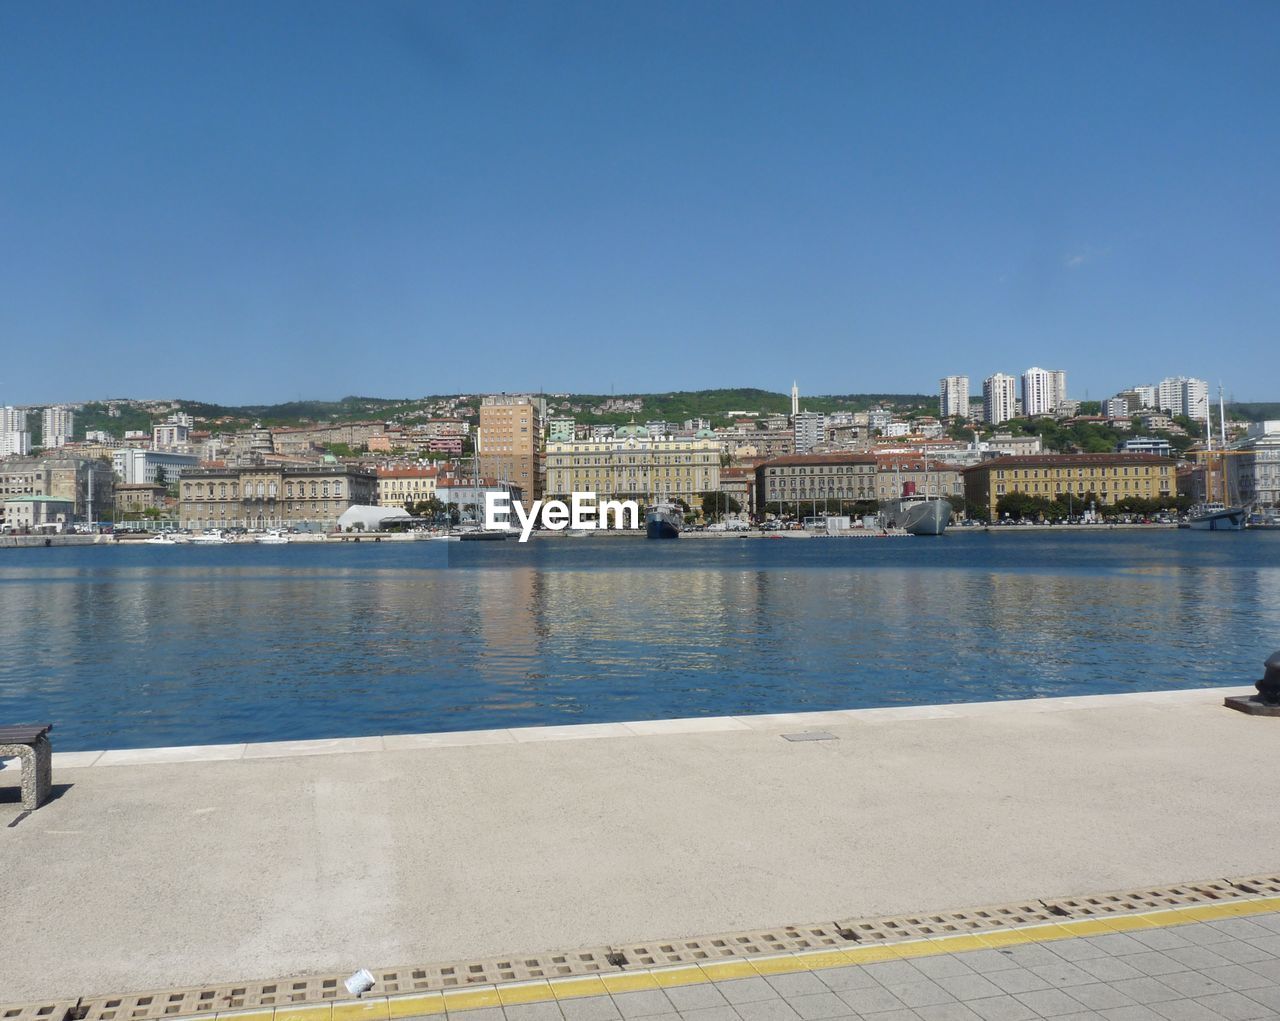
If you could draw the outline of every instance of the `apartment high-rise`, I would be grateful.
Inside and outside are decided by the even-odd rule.
[[[545,459],[544,420],[546,416],[545,399],[526,395],[504,395],[485,396],[480,407],[479,430],[476,441],[479,474],[485,478],[513,484],[520,488],[525,500],[541,499],[544,495]]]
[[[1067,399],[1066,374],[1064,370],[1047,370],[1033,366],[1022,375],[1022,397],[1024,413],[1027,417],[1051,414]]]
[[[64,446],[73,439],[74,429],[74,414],[71,408],[55,405],[44,409],[42,416],[42,444],[46,449]]]
[[[1013,418],[1017,417],[1017,379],[1010,374],[996,373],[984,380],[983,389],[984,419],[987,425],[997,425]]]
[[[793,415],[793,429],[795,449],[798,453],[807,453],[816,447],[826,443],[826,418],[825,414],[818,412],[801,411]]]
[[[1183,415],[1198,421],[1204,419],[1209,407],[1209,387],[1205,380],[1180,376],[1163,379],[1155,389],[1155,406],[1171,415]]]
[[[953,375],[940,378],[939,395],[939,414],[942,419],[949,419],[955,417],[967,418],[969,411],[969,380],[967,376]]]
[[[30,434],[28,427],[26,411],[6,405],[0,409],[0,457],[25,456],[30,453]]]

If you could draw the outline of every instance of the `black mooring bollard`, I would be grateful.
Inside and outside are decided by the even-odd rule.
[[[1224,703],[1227,707],[1252,715],[1270,716],[1280,718],[1280,652],[1275,652],[1264,662],[1264,677],[1255,683],[1258,694],[1254,696],[1233,696],[1225,698]]]
[[[1280,706],[1280,652],[1276,652],[1264,662],[1264,677],[1255,684],[1263,703],[1269,706]]]

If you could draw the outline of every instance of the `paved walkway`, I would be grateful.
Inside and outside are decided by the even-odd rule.
[[[1222,707],[1222,690],[773,717],[752,717],[144,752],[75,753],[55,757],[55,801],[21,819],[14,770],[0,774],[0,916],[10,937],[0,954],[0,1003],[79,996],[573,949],[1007,902],[1271,872],[1280,866],[1280,811],[1270,811],[1265,780],[1276,773],[1280,720],[1247,717]],[[782,736],[818,730],[831,740],[789,742]]]
[[[662,986],[663,972],[654,973],[653,987],[528,1003],[517,1002],[528,987],[496,987],[495,992],[507,1005],[447,1011],[463,1021],[614,1021],[637,1018],[695,1021],[812,1021],[860,1019],[864,1021],[1028,1021],[1044,1018],[1078,1021],[1242,1021],[1280,1017],[1280,911],[1260,915],[1027,944],[841,966],[824,954],[826,967],[770,974],[767,961],[758,962],[763,974],[707,982]],[[413,1010],[414,998],[389,1002],[395,1015]]]

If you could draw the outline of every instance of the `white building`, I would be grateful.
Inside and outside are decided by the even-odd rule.
[[[44,409],[42,416],[42,443],[45,448],[61,447],[72,441],[74,432],[74,412],[69,408],[64,406],[56,405]]]
[[[1209,409],[1209,391],[1208,384],[1205,380],[1179,376],[1164,379],[1155,389],[1155,402],[1152,406],[1164,411],[1173,416],[1184,415],[1196,421],[1203,420]]]
[[[1017,416],[1017,381],[1015,377],[1002,373],[996,373],[984,380],[983,393],[984,419],[987,425],[997,425]]]
[[[176,483],[183,470],[198,467],[199,457],[193,454],[132,448],[122,448],[112,452],[113,468],[119,481],[129,484],[155,484],[157,480],[157,471],[163,468],[166,484]]]
[[[1231,491],[1239,496],[1242,503],[1250,507],[1256,506],[1280,510],[1280,419],[1250,424],[1245,439],[1236,444],[1237,453],[1227,459],[1232,479]]]
[[[184,452],[189,448],[190,425],[180,419],[191,419],[188,415],[179,414],[171,417],[168,421],[153,425],[152,434],[152,445],[155,450],[172,450]]]
[[[826,442],[826,417],[823,413],[817,412],[802,411],[797,413],[793,417],[793,426],[795,449],[797,454],[808,453],[816,447]]]
[[[28,429],[27,415],[25,411],[11,406],[0,407],[0,457],[25,456],[30,453],[30,433]]]
[[[952,375],[940,378],[939,391],[939,417],[946,420],[955,417],[967,418],[969,411],[969,381],[968,376]]]
[[[1053,414],[1059,404],[1067,399],[1066,382],[1066,373],[1062,370],[1047,370],[1033,366],[1022,375],[1022,398],[1024,413],[1027,417]]]

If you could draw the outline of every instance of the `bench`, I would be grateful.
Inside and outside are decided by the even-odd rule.
[[[0,760],[16,757],[21,761],[21,797],[23,808],[28,811],[38,809],[49,798],[52,777],[50,732],[53,724],[28,724],[6,725],[0,724]]]

